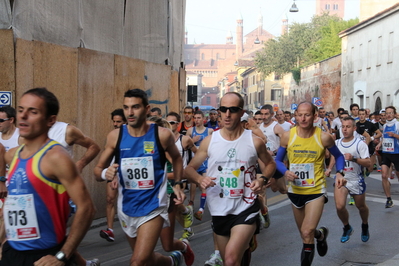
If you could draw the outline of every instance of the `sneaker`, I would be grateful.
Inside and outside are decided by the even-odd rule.
[[[365,232],[362,228],[361,238],[362,242],[367,242],[369,240],[370,236],[368,228]]]
[[[354,230],[353,229],[351,225],[350,228],[347,230],[343,229],[343,234],[341,238],[341,243],[345,243],[349,241],[350,237],[352,234]]]
[[[253,235],[253,236],[250,241],[249,246],[249,248],[250,252],[254,252],[256,249],[258,245],[257,243],[256,236],[257,235]]]
[[[377,170],[377,172],[381,172],[381,168],[380,166]]]
[[[349,202],[347,203],[350,205],[354,205],[355,204],[354,199],[351,195]]]
[[[108,228],[105,230],[101,230],[100,233],[100,237],[103,238],[109,242],[114,242],[114,235],[112,231],[111,232]]]
[[[263,214],[260,216],[263,216],[264,220],[263,226],[264,228],[268,228],[270,225],[270,217],[268,212],[265,213],[267,214]]]
[[[260,226],[259,230],[262,230],[263,228],[262,224],[263,226],[265,224],[265,220],[262,214],[260,213],[258,217],[259,217],[259,222],[261,226]]]
[[[201,221],[202,220],[203,212],[201,211],[197,211],[194,215],[194,216],[196,219]]]
[[[386,208],[390,208],[394,206],[393,201],[388,199],[387,200],[385,207]]]
[[[209,259],[205,262],[204,266],[223,266],[223,262],[221,256],[220,258],[220,254],[218,254],[212,253]]]
[[[189,209],[188,213],[184,214],[183,215],[183,224],[184,228],[188,228],[191,227],[191,226],[193,222],[193,207],[190,205],[188,205],[187,208]]]
[[[323,257],[324,256],[325,256],[328,250],[327,238],[328,236],[329,231],[328,228],[324,227],[321,227],[317,230],[320,230],[322,232],[324,236],[322,240],[321,241],[317,240],[317,249],[319,256]]]
[[[183,239],[182,242],[184,242],[186,245],[186,251],[182,253],[184,257],[185,263],[187,266],[191,266],[193,264],[195,257],[195,256],[192,249],[191,248],[188,240],[187,239]]]
[[[86,266],[100,266],[101,264],[99,260],[100,259],[94,258],[90,260],[86,260]]]
[[[173,260],[173,266],[181,266],[181,265],[183,258],[183,254],[179,251],[175,251],[173,252],[168,256],[171,257]]]
[[[191,231],[184,229],[184,231],[181,238],[180,239],[182,242],[185,239],[190,240],[194,234],[193,230],[191,228]]]
[[[190,200],[188,204],[188,206],[194,206],[194,202]]]

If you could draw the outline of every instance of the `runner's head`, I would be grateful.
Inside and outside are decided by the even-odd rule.
[[[115,109],[111,114],[111,120],[112,118],[114,129],[119,128],[124,124],[126,123],[126,119],[124,114],[123,109]]]
[[[317,115],[316,110],[316,106],[310,102],[301,102],[297,107],[296,117],[296,121],[298,126],[304,129],[311,129],[313,126],[313,121],[316,119]]]
[[[17,114],[18,125],[21,136],[27,139],[33,139],[43,134],[48,134],[48,131],[56,121],[59,108],[59,104],[58,100],[54,94],[45,88],[34,88],[24,93],[21,98],[18,105]]]
[[[273,106],[269,104],[267,104],[262,106],[261,110],[260,110],[263,117],[263,123],[268,124],[271,122],[272,118],[274,115]]]
[[[220,110],[223,123],[224,127],[225,128],[229,130],[233,130],[238,128],[241,127],[240,120],[244,112],[243,107],[244,101],[241,95],[235,92],[227,92],[221,99],[219,110]]]
[[[347,116],[342,119],[342,129],[343,137],[346,139],[352,139],[353,137],[354,132],[356,129],[356,121],[351,117]]]
[[[146,121],[147,115],[149,112],[150,108],[147,95],[143,90],[139,89],[131,89],[126,91],[124,95],[123,109],[128,125],[134,128],[138,128],[142,126]]]

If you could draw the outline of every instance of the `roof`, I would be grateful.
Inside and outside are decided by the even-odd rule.
[[[399,3],[398,3],[384,10],[369,18],[364,20],[357,24],[347,29],[342,31],[338,34],[340,38],[341,38],[356,31],[361,29],[366,26],[387,16],[391,15],[391,14],[396,12],[399,11]]]
[[[235,50],[236,49],[236,45],[234,44],[185,44],[184,47],[184,49],[221,49],[231,49]]]
[[[250,32],[244,36],[247,37],[254,36],[258,36],[259,40],[261,37],[261,36],[265,36],[269,38],[274,38],[274,36],[270,33],[262,28],[261,35],[259,36],[258,32],[258,28],[256,28]]]
[[[218,61],[216,60],[210,59],[212,60],[185,60],[186,68],[187,69],[217,69],[218,63]]]

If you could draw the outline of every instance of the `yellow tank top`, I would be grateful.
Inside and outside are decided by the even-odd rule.
[[[321,141],[321,137],[322,131],[319,127],[315,127],[315,131],[312,137],[306,138],[302,138],[297,135],[297,128],[290,129],[290,135],[287,150],[288,158],[290,165],[290,171],[294,172],[299,178],[294,181],[296,182],[289,182],[289,187],[288,192],[298,194],[304,195],[326,193],[326,182],[324,176],[324,165],[325,149]]]

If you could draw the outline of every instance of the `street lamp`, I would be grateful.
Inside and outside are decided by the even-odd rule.
[[[295,0],[294,0],[293,4],[289,11],[290,12],[298,12],[299,10],[296,5],[295,2]]]

